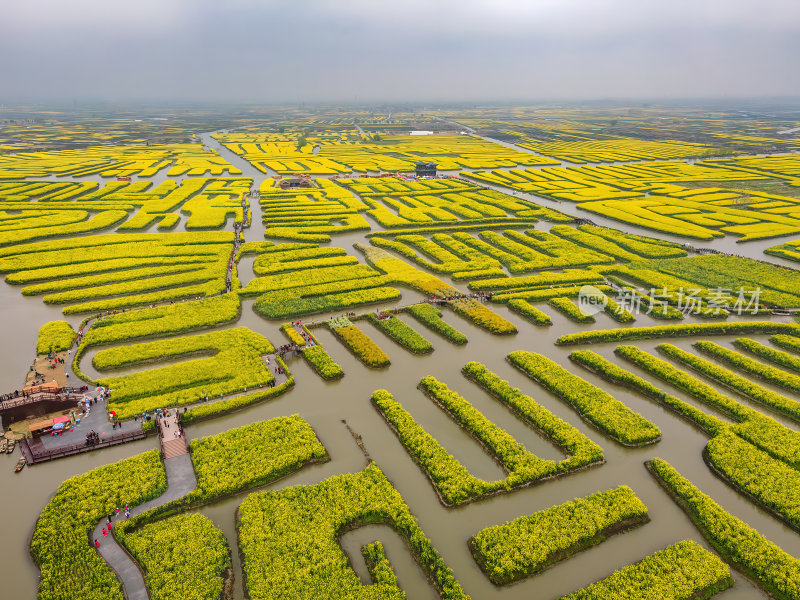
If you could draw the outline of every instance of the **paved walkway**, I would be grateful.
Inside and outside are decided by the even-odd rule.
[[[116,427],[112,427],[107,414],[107,403],[98,392],[86,392],[87,397],[97,398],[97,402],[92,404],[89,412],[81,417],[81,422],[74,424],[73,431],[67,430],[60,436],[44,436],[40,438],[44,447],[48,449],[53,449],[69,445],[85,443],[86,434],[93,430],[100,436],[101,440],[120,433],[132,433],[136,431],[141,431],[141,423],[133,420],[119,422]]]
[[[280,366],[276,359],[276,354],[272,353],[267,355],[262,356],[262,359],[266,365],[270,368],[275,379],[275,387],[276,387],[284,383],[289,379],[286,373],[280,373],[275,370]]]
[[[138,566],[121,547],[112,535],[104,536],[102,531],[106,524],[106,518],[102,518],[93,531],[92,545],[95,539],[101,543],[98,551],[100,555],[117,575],[122,584],[127,600],[150,600],[143,576]],[[137,515],[181,497],[195,489],[197,482],[190,455],[185,453],[177,456],[163,460],[167,476],[167,489],[161,496],[138,506],[131,508],[131,515]],[[120,507],[120,515],[112,519],[112,525],[124,519],[124,505]]]

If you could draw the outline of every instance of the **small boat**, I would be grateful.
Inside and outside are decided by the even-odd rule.
[[[14,449],[15,449],[16,441],[13,439],[9,439],[7,442],[7,448],[6,452],[9,454],[13,453]]]
[[[22,470],[26,464],[26,462],[24,458],[20,458],[16,464],[14,471],[16,473]]]
[[[0,438],[0,453],[5,453],[7,449],[7,439],[5,438]]]

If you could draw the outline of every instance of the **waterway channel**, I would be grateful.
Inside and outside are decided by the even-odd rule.
[[[549,600],[576,590],[681,539],[693,539],[708,547],[693,525],[646,472],[643,462],[654,457],[663,457],[712,497],[795,557],[800,555],[800,536],[739,495],[711,474],[700,457],[707,438],[693,427],[653,403],[580,370],[567,359],[571,349],[552,345],[557,336],[583,328],[554,313],[552,327],[537,328],[501,306],[494,309],[519,327],[519,334],[510,338],[491,335],[447,310],[443,318],[468,336],[469,343],[458,347],[407,318],[403,318],[434,343],[435,351],[430,356],[413,356],[366,322],[359,325],[391,356],[392,366],[381,370],[367,370],[325,329],[316,330],[321,342],[346,373],[338,382],[325,382],[300,360],[290,362],[297,386],[278,398],[234,414],[187,427],[189,439],[209,435],[263,419],[298,413],[312,425],[331,456],[331,462],[301,470],[266,489],[319,482],[329,476],[364,469],[365,459],[342,420],[361,436],[369,453],[401,493],[424,530],[465,589],[475,599]],[[456,509],[442,507],[431,485],[368,401],[373,390],[387,388],[453,455],[479,477],[498,478],[503,473],[474,441],[415,387],[422,377],[432,374],[471,401],[483,413],[543,458],[559,458],[560,452],[460,374],[461,367],[470,360],[480,361],[604,447],[606,465]],[[502,588],[494,587],[478,568],[467,547],[466,540],[480,530],[584,495],[627,483],[648,506],[652,522],[607,541],[518,584]],[[28,544],[37,517],[64,479],[156,447],[155,437],[138,442],[30,467],[16,475],[11,471],[16,458],[0,456],[0,563],[3,598],[21,600],[36,597],[38,570],[28,554]],[[583,422],[567,404],[526,378],[503,359],[511,351],[520,349],[541,352],[608,391],[660,427],[664,437],[658,444],[637,450],[620,447]],[[0,378],[5,388],[19,388],[32,358],[38,327],[45,321],[62,318],[58,308],[44,305],[39,298],[22,297],[12,285],[0,284],[5,344],[0,345]],[[386,527],[370,527],[347,534],[342,543],[360,576],[366,577],[359,546],[380,538],[405,590],[412,599],[435,597],[421,570],[411,560],[402,540]],[[234,552],[235,599],[244,598],[233,515],[244,494],[202,509],[225,534]],[[279,324],[256,316],[247,300],[240,320],[232,326],[247,326],[280,345]],[[724,600],[764,598],[763,592],[737,574],[735,587],[717,596]],[[762,244],[736,244],[728,238],[715,241],[711,247],[764,259]],[[223,148],[220,153],[258,183],[266,176]],[[247,240],[263,239],[260,208],[253,202],[253,226],[247,232]],[[348,234],[331,242],[358,256],[351,244],[366,240],[362,234]],[[594,328],[611,328],[617,324],[601,313]],[[420,299],[419,295],[403,289],[403,299],[384,308]],[[611,359],[614,344],[603,344],[592,348]],[[642,314],[635,325],[661,324]],[[637,234],[646,232],[617,223],[608,224]],[[680,339],[675,344],[689,350],[693,339]],[[699,404],[679,391],[668,390],[691,404]],[[202,141],[217,150],[220,146],[205,134]],[[252,278],[252,267],[243,266],[242,279]],[[650,351],[656,342],[645,341],[637,344]],[[781,417],[772,415],[794,430],[798,426]],[[633,368],[661,388],[665,385]],[[571,214],[569,202],[557,204]],[[535,199],[548,206],[556,203]],[[733,338],[718,338],[722,344]]]

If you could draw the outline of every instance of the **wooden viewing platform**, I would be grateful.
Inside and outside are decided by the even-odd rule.
[[[24,438],[17,443],[28,465],[39,463],[121,444],[145,438],[146,434],[141,430],[132,432],[124,433],[103,437],[99,443],[92,445],[87,445],[83,443],[61,446],[49,449],[45,448],[40,439],[32,439]]]
[[[44,391],[40,392],[36,392],[6,400],[0,402],[0,412],[14,408],[39,402],[49,401],[54,402],[77,402],[83,397],[83,392],[78,388],[63,388],[58,392],[50,392]]]
[[[179,437],[175,437],[175,432],[180,432],[180,428],[175,410],[173,410],[169,417],[163,416],[158,419],[159,435],[163,459],[165,460],[188,453],[188,445],[184,434]]]

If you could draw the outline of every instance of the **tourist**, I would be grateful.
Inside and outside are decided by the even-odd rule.
[[[100,545],[99,541],[96,539],[94,539],[94,541],[95,547],[99,549]]]

